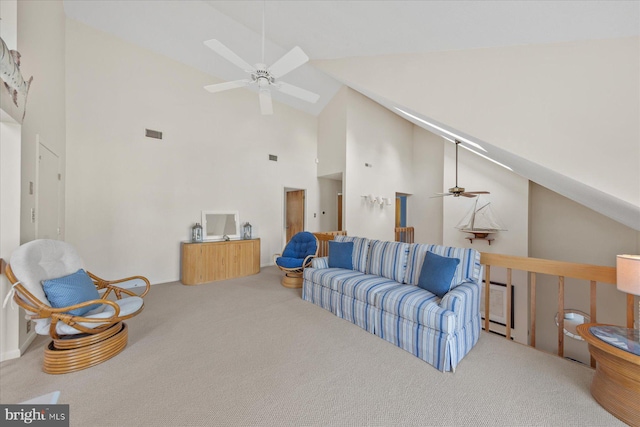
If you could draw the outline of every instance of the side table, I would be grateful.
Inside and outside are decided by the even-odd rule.
[[[595,323],[589,323],[577,326],[577,332],[587,342],[590,353],[597,362],[595,375],[590,388],[592,396],[603,407],[613,415],[631,426],[640,426],[640,356],[616,347],[597,337],[590,331],[590,327],[609,326]]]

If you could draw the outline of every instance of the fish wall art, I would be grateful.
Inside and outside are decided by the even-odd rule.
[[[26,99],[33,79],[33,75],[28,81],[25,81],[20,70],[20,53],[15,50],[10,50],[2,38],[0,38],[0,77],[3,81],[5,86],[12,98],[14,104],[18,107],[18,94],[24,95],[24,105],[23,120],[26,113]]]

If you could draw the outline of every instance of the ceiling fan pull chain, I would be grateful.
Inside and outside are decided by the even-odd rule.
[[[264,65],[265,61],[265,16],[266,4],[266,0],[263,0],[263,7],[262,28],[262,62]]]
[[[456,140],[455,142],[456,150],[456,165],[455,172],[456,170],[455,186],[457,189],[458,185],[458,149],[459,141]]]

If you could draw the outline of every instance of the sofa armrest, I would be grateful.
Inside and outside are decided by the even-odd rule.
[[[328,261],[328,257],[319,257],[317,258],[313,258],[311,261],[311,266],[312,268],[321,269],[329,268]]]
[[[477,283],[469,281],[465,281],[447,293],[440,302],[440,307],[454,312],[458,321],[459,328],[462,328],[476,316],[480,313],[480,287]]]

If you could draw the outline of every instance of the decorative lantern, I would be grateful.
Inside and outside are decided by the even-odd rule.
[[[192,228],[192,242],[202,242],[203,240],[203,229],[200,223],[196,223]]]
[[[250,223],[248,222],[247,222],[243,224],[243,232],[242,237],[243,235],[243,239],[247,239],[247,240],[252,238],[252,227]]]

